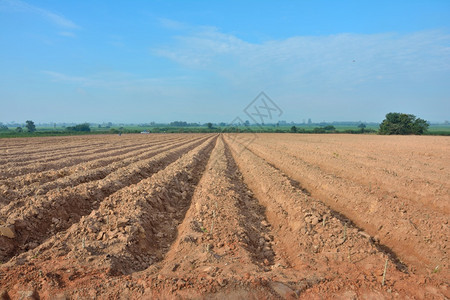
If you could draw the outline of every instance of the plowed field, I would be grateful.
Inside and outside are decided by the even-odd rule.
[[[317,298],[370,299],[391,298],[446,299],[450,297],[449,251],[450,179],[450,139],[446,137],[343,135],[257,134],[148,134],[144,135],[60,137],[0,140],[0,299],[105,299],[154,298],[313,299]]]

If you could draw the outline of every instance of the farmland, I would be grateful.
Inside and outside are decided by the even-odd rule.
[[[173,297],[194,298],[298,298],[305,299],[336,296],[346,298],[448,298],[449,267],[450,141],[446,136],[406,136],[286,134],[249,133],[243,134],[150,134],[98,135],[2,139],[0,144],[0,293],[15,299],[28,294],[43,299],[58,297],[63,298]]]

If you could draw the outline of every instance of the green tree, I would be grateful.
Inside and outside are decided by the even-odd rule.
[[[36,131],[36,128],[34,122],[30,120],[27,120],[26,122],[26,126],[24,127],[26,127],[28,132],[32,132],[31,133]]]
[[[15,129],[17,131],[15,132],[22,133],[23,131],[22,127],[18,127]]]
[[[66,128],[67,131],[72,131],[85,132],[89,132],[91,131],[89,123],[82,123],[84,124],[79,124],[75,126],[71,126]]]
[[[207,122],[207,125],[208,129],[212,129],[213,128],[213,124],[209,122],[208,124]]]
[[[8,131],[9,130],[8,126],[3,124],[3,123],[0,122],[0,131]]]
[[[386,135],[407,135],[412,134],[419,135],[423,134],[428,130],[429,124],[425,120],[418,118],[412,114],[396,113],[388,113],[383,121],[380,125],[379,134]]]
[[[366,127],[367,126],[363,123],[362,123],[358,125],[358,128],[360,128],[362,133],[363,133]]]
[[[174,121],[169,124],[170,126],[179,127],[186,127],[188,126],[187,122],[183,121]]]
[[[292,126],[290,129],[290,130],[292,133],[296,133],[297,131],[297,130],[296,126]]]

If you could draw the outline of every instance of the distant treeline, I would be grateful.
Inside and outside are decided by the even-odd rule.
[[[12,128],[0,122],[0,137],[17,137],[40,136],[65,135],[94,134],[150,133],[266,133],[283,133],[326,134],[332,133],[365,134],[406,135],[414,134],[419,135],[423,134],[430,135],[450,135],[450,127],[449,123],[436,125],[429,129],[430,123],[411,114],[397,113],[388,113],[381,124],[356,122],[310,123],[306,124],[287,124],[287,122],[281,121],[275,124],[256,125],[252,125],[247,121],[239,124],[213,123],[207,123],[203,124],[195,123],[190,123],[183,121],[175,121],[168,124],[157,124],[153,122],[148,124],[130,125],[119,124],[119,127],[110,122],[96,125],[92,127],[90,123],[74,124],[67,126],[57,127],[55,123],[50,126],[46,126],[36,127],[33,121],[27,120],[25,124]]]
[[[66,131],[83,132],[89,132],[91,131],[89,123],[82,123],[84,124],[79,124],[75,126],[72,126],[66,127]]]

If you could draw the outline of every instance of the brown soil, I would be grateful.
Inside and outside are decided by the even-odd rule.
[[[448,217],[449,213],[449,139],[437,137],[395,137],[340,135],[239,134],[219,135],[184,134],[152,135],[97,136],[17,139],[0,140],[0,299],[32,297],[44,299],[141,298],[274,299],[349,298],[394,298],[445,299],[449,297]]]

